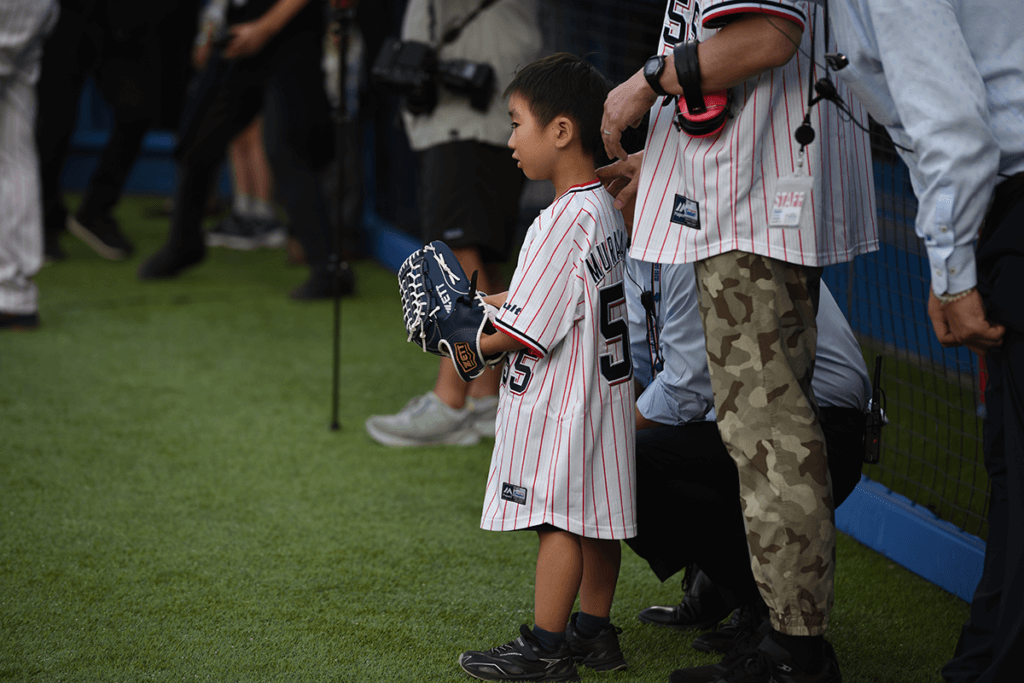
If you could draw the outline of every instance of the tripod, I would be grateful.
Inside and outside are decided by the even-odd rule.
[[[339,102],[335,109],[337,181],[338,185],[337,223],[332,242],[332,251],[329,262],[333,293],[333,348],[332,371],[332,408],[330,428],[333,432],[340,430],[339,414],[340,400],[341,314],[341,280],[343,267],[348,268],[341,258],[343,236],[345,231],[346,153],[349,127],[352,123],[347,101],[347,81],[349,37],[355,11],[353,0],[331,0],[331,25],[338,38],[339,63],[338,68]]]

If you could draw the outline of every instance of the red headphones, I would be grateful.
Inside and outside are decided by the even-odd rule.
[[[683,89],[683,95],[678,101],[679,114],[676,118],[677,124],[682,131],[693,137],[709,137],[720,132],[730,114],[732,99],[730,91],[725,90],[704,94],[701,89],[701,75],[697,49],[699,41],[693,40],[681,43],[674,48],[674,64],[678,81]]]

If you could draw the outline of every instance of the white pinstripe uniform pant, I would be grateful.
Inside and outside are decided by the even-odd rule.
[[[0,312],[25,314],[37,311],[38,292],[31,278],[38,272],[43,259],[41,207],[38,158],[34,138],[34,127],[36,104],[35,83],[38,78],[43,39],[56,22],[58,11],[56,0],[1,0],[0,5]]]

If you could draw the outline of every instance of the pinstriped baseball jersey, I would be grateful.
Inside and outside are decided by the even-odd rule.
[[[571,188],[538,216],[528,232],[506,300],[495,321],[496,328],[527,346],[509,358],[504,367],[499,403],[496,440],[488,480],[481,527],[491,530],[522,529],[545,523],[587,538],[620,539],[635,536],[634,467],[635,413],[623,277],[627,238],[620,214],[612,207],[612,198],[598,181]]]
[[[824,12],[815,3],[799,1],[669,0],[658,52],[667,55],[680,40],[705,39],[727,23],[732,14],[759,12],[776,21],[784,17],[804,27],[800,49],[785,67],[769,70],[733,88],[733,115],[718,136],[693,139],[671,123],[675,107],[657,102],[652,111],[638,194],[631,256],[638,260],[667,263],[693,262],[734,249],[816,267],[847,261],[859,254],[878,249],[872,168],[868,135],[855,127],[833,104],[823,101],[812,110],[811,121],[817,137],[807,148],[804,167],[814,178],[802,210],[810,219],[804,227],[769,227],[769,216],[776,199],[779,180],[794,173],[800,155],[793,135],[806,113],[812,36],[816,42],[815,59],[824,63]],[[867,122],[866,112],[843,84],[837,90],[860,122]],[[815,81],[826,74],[820,66],[814,73]]]

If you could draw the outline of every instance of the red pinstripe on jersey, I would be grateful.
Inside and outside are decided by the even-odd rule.
[[[659,50],[663,54],[674,48],[665,35],[677,35],[705,40],[736,13],[758,12],[789,19],[804,27],[800,52],[784,67],[765,72],[734,88],[733,116],[718,137],[694,139],[675,129],[658,102],[652,111],[640,183],[631,254],[634,259],[666,263],[690,262],[738,249],[796,263],[819,266],[842,262],[877,248],[877,229],[868,137],[825,101],[817,105],[811,117],[817,136],[805,152],[804,167],[815,179],[805,210],[812,212],[809,229],[769,228],[767,223],[779,179],[794,173],[800,153],[792,135],[804,118],[812,39],[817,41],[816,55],[825,54],[824,30],[813,36],[812,28],[824,26],[823,10],[815,3],[799,0],[709,0],[699,3],[668,2]],[[698,202],[700,214],[699,230],[670,220],[677,196]],[[844,100],[866,121],[861,107],[841,81],[836,86]],[[668,32],[674,26],[687,27],[685,31]],[[666,163],[675,147],[675,163]],[[815,79],[825,75],[817,69]]]
[[[602,305],[606,306],[605,323],[625,322],[625,301],[614,302],[623,285],[626,238],[620,214],[614,209],[610,196],[597,181],[570,189],[542,213],[528,231],[506,301],[494,323],[500,330],[527,345],[530,354],[515,354],[507,361],[502,381],[496,441],[486,491],[481,527],[494,530],[521,529],[547,523],[580,535],[598,538],[626,538],[635,534],[634,469],[634,399],[631,375],[609,379],[602,370],[601,356],[607,356],[609,367],[619,369],[628,358],[628,330],[619,342],[609,343],[602,331]],[[522,503],[501,494],[506,486],[516,487],[522,497]]]

